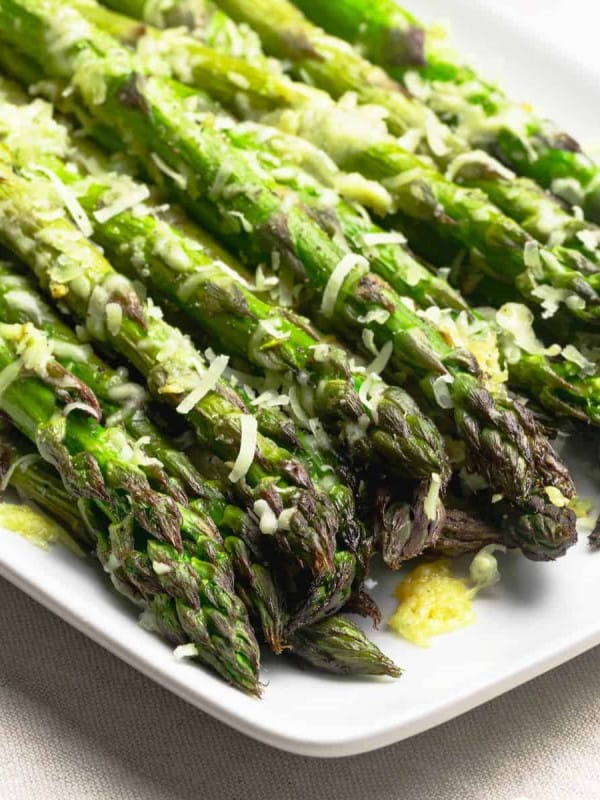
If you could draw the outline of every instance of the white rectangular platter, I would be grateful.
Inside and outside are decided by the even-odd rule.
[[[192,704],[241,731],[264,742],[298,754],[325,757],[352,755],[385,746],[441,723],[492,698],[600,643],[600,555],[589,552],[585,538],[566,558],[555,564],[533,564],[513,553],[501,558],[502,582],[476,600],[477,624],[453,634],[438,638],[430,649],[419,649],[397,638],[383,626],[372,638],[407,671],[400,680],[349,680],[301,670],[282,659],[266,658],[262,674],[266,685],[263,700],[247,698],[194,664],[175,661],[170,647],[138,626],[136,612],[112,590],[106,577],[91,559],[82,560],[58,545],[45,552],[13,534],[0,531],[0,574],[113,653]],[[542,107],[582,138],[600,136],[600,83],[590,71],[556,55],[551,47],[538,43],[534,27],[521,28],[489,11],[490,5],[467,0],[412,2],[419,14],[430,19],[442,16],[449,20],[458,41],[492,77],[501,72],[502,83],[515,94]],[[578,456],[569,458],[583,496],[596,496],[600,477],[591,478],[595,452],[584,455],[576,444],[569,449]],[[392,592],[400,577],[377,575],[379,582],[374,594],[387,619],[394,608]]]

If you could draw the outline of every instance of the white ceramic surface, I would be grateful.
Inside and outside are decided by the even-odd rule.
[[[401,680],[345,680],[301,670],[281,660],[265,658],[263,679],[267,685],[262,701],[247,698],[193,664],[176,662],[169,647],[137,626],[135,610],[111,590],[106,577],[90,559],[83,561],[58,546],[45,553],[14,534],[0,533],[0,573],[47,607],[136,668],[196,706],[260,741],[300,754],[325,757],[351,755],[390,744],[448,720],[600,643],[600,554],[590,554],[584,540],[557,564],[533,564],[513,554],[501,558],[502,582],[476,601],[478,621],[474,626],[436,640],[430,649],[421,651],[384,630],[372,634],[375,641],[407,671]],[[522,29],[471,0],[456,0],[450,5],[440,0],[413,0],[422,16],[443,16],[451,21],[456,38],[492,76],[501,72],[503,83],[522,98],[533,99],[582,137],[600,135],[600,89],[594,75],[537,40],[532,26]],[[571,459],[582,495],[594,495],[597,487],[589,480],[593,456],[584,458],[577,447],[577,460]],[[385,575],[374,592],[387,619],[393,608],[392,589],[399,578]]]

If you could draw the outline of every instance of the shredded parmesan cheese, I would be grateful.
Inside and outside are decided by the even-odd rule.
[[[0,484],[0,492],[4,492],[10,483],[13,475],[16,470],[21,467],[24,469],[31,464],[41,459],[41,456],[37,453],[30,453],[15,459],[6,472]]]
[[[391,341],[387,341],[378,353],[375,359],[366,367],[367,373],[371,373],[379,375],[385,370],[393,352],[393,344]]]
[[[259,528],[264,535],[272,535],[276,533],[278,529],[278,519],[267,501],[263,499],[260,499],[254,502],[253,510],[259,519]]]
[[[567,360],[579,367],[584,375],[591,376],[595,375],[597,371],[596,364],[588,359],[576,348],[572,345],[568,345],[562,349],[562,356]]]
[[[434,521],[437,516],[437,509],[441,485],[441,479],[440,475],[436,473],[432,473],[428,492],[424,502],[424,511],[426,516],[430,521]]]
[[[438,405],[443,409],[447,410],[452,409],[454,405],[448,386],[455,380],[451,375],[441,375],[434,380],[432,384],[432,388],[435,399]]]
[[[256,418],[250,415],[244,414],[241,417],[241,432],[240,449],[238,455],[231,471],[228,477],[232,483],[236,483],[246,475],[252,464],[255,454],[257,442],[258,427]]]
[[[174,649],[173,654],[176,660],[182,660],[188,658],[192,658],[198,656],[199,652],[197,646],[193,643],[187,643],[189,644],[180,645]]]
[[[187,180],[183,175],[172,169],[155,153],[151,153],[150,157],[160,171],[172,179],[179,188],[183,190],[187,189]]]
[[[297,510],[297,506],[293,506],[288,509],[284,509],[280,514],[277,521],[279,530],[290,530],[291,526],[291,522],[293,517]]]
[[[396,231],[387,232],[381,231],[383,232],[367,233],[363,235],[363,244],[368,247],[374,246],[395,245],[404,245],[407,241],[406,237],[401,233]]]
[[[98,223],[103,224],[107,222],[114,217],[132,208],[147,199],[150,195],[149,187],[141,184],[132,188],[130,192],[124,193],[111,204],[95,211],[93,215]]]
[[[92,417],[96,418],[98,412],[93,407],[88,404],[81,402],[73,402],[67,404],[63,409],[63,416],[67,416],[73,411],[79,410],[88,415]]]
[[[225,356],[218,356],[202,376],[200,381],[196,387],[190,392],[184,400],[179,403],[176,410],[181,414],[188,414],[203,397],[215,388],[227,366],[229,359]]]
[[[18,378],[23,365],[22,361],[19,359],[14,362],[6,366],[0,373],[0,396],[4,393],[9,386]]]
[[[157,576],[168,574],[172,569],[170,565],[154,560],[152,563],[153,570]]]
[[[335,311],[335,307],[339,293],[347,276],[356,268],[364,271],[368,270],[368,262],[364,257],[353,253],[348,253],[342,258],[333,271],[323,293],[321,308],[322,313],[327,317],[331,317]]]
[[[60,179],[53,171],[46,167],[37,164],[34,169],[49,178],[57,194],[82,234],[87,237],[91,237],[93,233],[93,229],[89,220],[85,212],[74,194]]]
[[[117,336],[121,328],[123,317],[123,311],[121,306],[117,303],[113,302],[108,302],[105,310],[106,318],[106,325],[107,329],[112,336]]]

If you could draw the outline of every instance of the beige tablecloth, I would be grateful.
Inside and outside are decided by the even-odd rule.
[[[599,648],[489,704],[439,728],[383,750],[349,759],[317,760],[288,755],[250,740],[184,703],[122,663],[4,581],[0,580],[0,800],[317,800],[600,800],[600,652]]]

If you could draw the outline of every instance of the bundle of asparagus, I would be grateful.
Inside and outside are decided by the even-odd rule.
[[[259,693],[257,636],[276,653],[288,652],[329,671],[398,676],[399,670],[341,612],[381,616],[364,587],[371,557],[377,549],[391,569],[425,553],[473,553],[491,542],[518,548],[531,559],[557,559],[576,539],[572,479],[532,412],[514,393],[528,393],[551,417],[598,423],[596,364],[571,345],[539,342],[532,312],[514,301],[525,299],[540,317],[558,304],[567,329],[585,333],[597,320],[597,229],[525,178],[514,181],[504,166],[478,151],[455,120],[401,91],[393,80],[352,47],[315,27],[285,0],[170,3],[150,20],[139,0],[110,0],[114,12],[89,0],[0,0],[0,68],[29,89],[29,94],[0,76],[0,243],[19,259],[0,264],[0,409],[35,445],[40,456],[8,425],[0,433],[0,460],[8,483],[92,546],[116,587],[143,608],[143,622],[247,692]],[[359,25],[368,53],[387,67],[424,69],[430,43],[410,16],[382,37],[386,17],[383,10]],[[361,3],[343,3],[337,13],[297,3],[318,22],[350,39]],[[497,312],[477,310],[422,258],[428,256],[466,287],[492,287]],[[164,430],[184,431],[184,452]],[[385,60],[391,42],[401,55],[392,66]],[[145,388],[128,378],[125,363],[144,379]],[[545,230],[551,214],[561,237]],[[49,303],[24,271],[30,270]],[[252,52],[252,66],[238,56]]]
[[[382,183],[379,192],[370,191],[368,202],[380,213],[401,213],[436,234],[446,249],[466,250],[480,271],[511,287],[514,297],[548,310],[560,302],[575,319],[594,322],[598,312],[598,227],[566,212],[561,203],[530,180],[518,178],[488,154],[472,150],[473,144],[444,125],[430,108],[415,98],[407,98],[396,84],[343,42],[316,28],[286,0],[255,2],[248,0],[225,0],[218,4],[240,21],[255,26],[268,52],[291,63],[294,74],[311,83],[305,87],[269,70],[267,58],[249,65],[243,60],[230,57],[244,39],[244,31],[237,30],[235,39],[219,36],[211,2],[192,3],[194,32],[220,51],[214,54],[194,38],[139,27],[133,21],[106,11],[88,0],[77,0],[77,7],[90,20],[128,43],[137,43],[143,65],[178,78],[210,92],[231,109],[245,116],[258,116],[317,143],[340,166]],[[145,4],[111,0],[110,6],[146,17]],[[366,187],[344,179],[340,186],[353,199],[358,191],[364,199]],[[416,150],[433,159],[441,173],[412,151]],[[334,16],[332,11],[321,10],[314,15]]]
[[[521,175],[527,175],[569,203],[583,209],[587,218],[600,223],[599,168],[583,152],[575,139],[555,126],[551,121],[537,116],[530,106],[511,101],[499,87],[482,78],[449,45],[445,31],[438,26],[428,29],[393,0],[376,0],[367,4],[361,0],[343,0],[335,5],[306,0],[294,0],[294,4],[329,32],[357,45],[366,56],[418,94],[474,147],[484,147]]]

